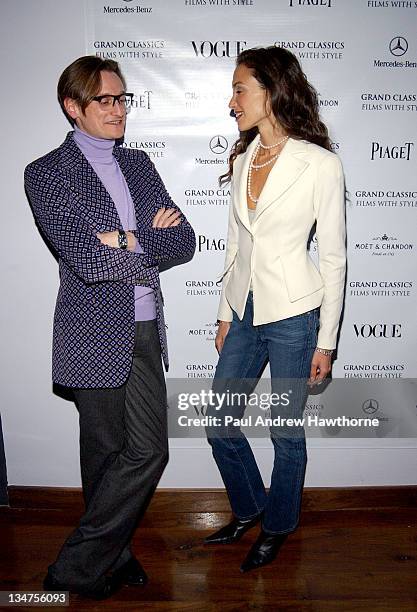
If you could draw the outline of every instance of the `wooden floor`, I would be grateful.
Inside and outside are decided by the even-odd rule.
[[[114,610],[220,612],[256,610],[330,612],[338,611],[405,612],[417,611],[417,487],[399,487],[394,489],[306,490],[300,527],[288,540],[274,563],[260,570],[243,575],[239,571],[239,566],[256,534],[256,529],[250,532],[236,545],[204,547],[202,540],[204,536],[227,522],[230,517],[226,498],[222,492],[192,491],[158,491],[135,536],[133,548],[149,574],[150,582],[145,588],[125,587],[110,600],[95,602],[72,595],[69,608],[73,610]],[[82,507],[79,491],[12,489],[10,493],[12,508],[0,508],[0,590],[40,590],[47,565],[52,561],[66,535],[76,523]]]

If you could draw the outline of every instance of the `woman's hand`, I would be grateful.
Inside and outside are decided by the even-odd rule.
[[[317,351],[315,351],[313,355],[311,366],[310,377],[308,381],[308,385],[312,387],[315,385],[320,385],[323,381],[331,371],[331,362],[332,358],[331,355],[325,355]]]
[[[224,344],[225,339],[229,331],[232,322],[220,321],[219,322],[218,328],[215,340],[215,346],[219,354],[220,354]]]
[[[116,231],[104,232],[95,234],[102,244],[114,248],[120,248],[118,240],[119,234],[119,230],[114,230]],[[133,233],[127,230],[126,234],[128,242],[127,251],[135,251],[137,241]]]

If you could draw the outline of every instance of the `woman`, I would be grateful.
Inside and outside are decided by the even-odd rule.
[[[226,258],[218,320],[216,347],[220,355],[213,386],[215,392],[235,391],[251,393],[265,366],[269,360],[273,393],[279,393],[291,387],[291,403],[287,406],[271,406],[272,416],[302,417],[308,386],[321,383],[331,370],[331,358],[335,346],[343,299],[345,271],[344,179],[340,160],[331,150],[327,129],[319,118],[317,94],[306,78],[295,56],[283,48],[270,47],[246,50],[239,55],[233,77],[233,93],[229,106],[237,121],[240,136],[231,151],[229,172],[220,179],[232,182],[232,199],[230,209]],[[261,533],[241,566],[241,572],[272,562],[288,534],[297,527],[306,463],[304,428],[271,427],[275,458],[268,495],[250,446],[236,423],[227,425],[220,418],[220,426],[207,428],[208,439],[228,493],[234,517],[230,523],[206,539],[205,543],[230,543],[236,541],[249,529],[261,521]],[[308,256],[307,245],[314,224],[319,248],[319,271]],[[211,410],[212,415],[242,417],[246,407],[242,403]]]

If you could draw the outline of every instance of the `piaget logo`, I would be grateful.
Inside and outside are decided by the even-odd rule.
[[[332,6],[332,0],[289,0],[289,7],[300,6],[323,7],[331,8]]]
[[[212,252],[223,251],[225,250],[225,238],[217,238],[209,236],[203,235],[198,235],[198,252],[204,252],[208,251]]]
[[[382,159],[399,160],[403,160],[410,161],[411,156],[414,146],[414,142],[409,141],[402,144],[394,145],[388,145],[374,141],[371,145],[371,160]]]

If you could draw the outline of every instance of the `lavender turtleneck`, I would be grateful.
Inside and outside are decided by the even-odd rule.
[[[115,204],[122,226],[125,231],[136,229],[135,208],[127,184],[118,164],[113,155],[114,140],[103,139],[94,137],[84,132],[75,125],[74,132],[74,140],[98,176]],[[152,320],[156,318],[155,296],[151,288],[137,285],[135,289],[135,321]],[[137,242],[136,253],[143,253],[143,250]]]

